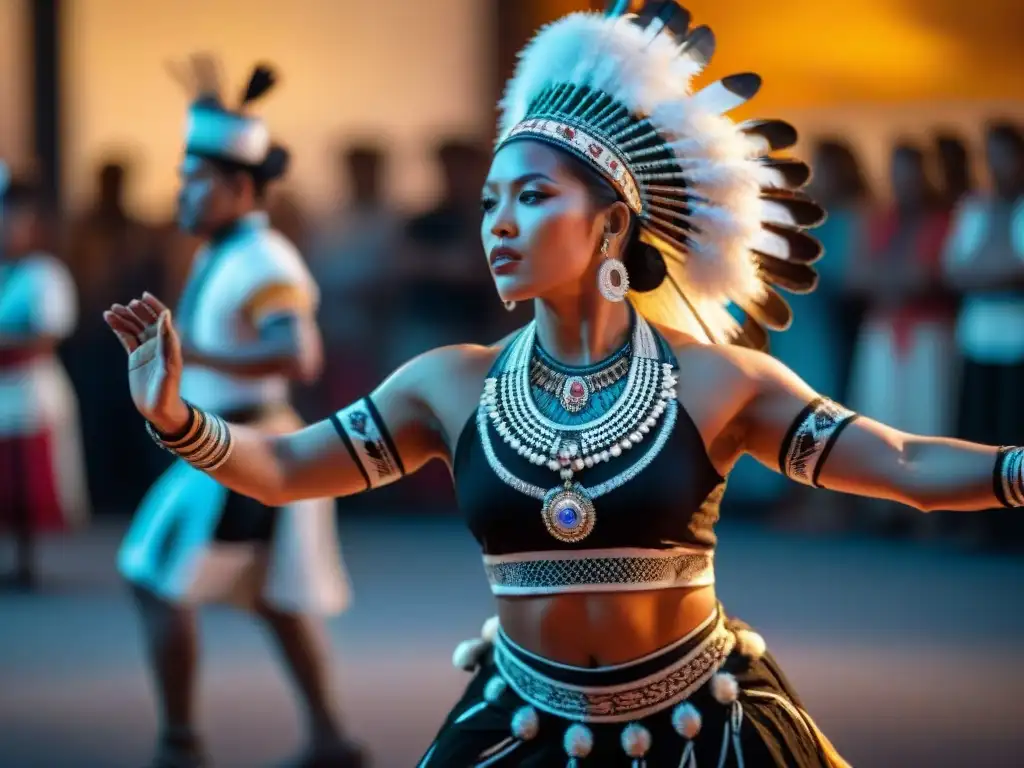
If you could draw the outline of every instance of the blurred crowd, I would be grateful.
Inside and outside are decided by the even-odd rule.
[[[826,246],[816,293],[792,298],[796,320],[789,332],[774,335],[772,352],[818,390],[873,418],[909,432],[956,436],[991,444],[1022,444],[1024,437],[1024,140],[1016,125],[993,122],[975,156],[957,135],[937,135],[928,142],[900,142],[891,149],[889,190],[870,189],[855,151],[844,139],[819,139],[813,146],[813,195],[829,210],[829,220],[816,232]],[[326,213],[291,194],[286,185],[271,198],[270,220],[299,246],[322,290],[320,321],[329,361],[319,383],[295,393],[304,417],[315,420],[363,395],[391,370],[417,353],[442,343],[497,341],[529,317],[528,306],[508,312],[495,294],[479,242],[479,192],[490,159],[486,144],[450,139],[434,149],[442,193],[429,210],[396,210],[385,182],[390,157],[387,146],[360,145],[340,148],[336,157],[337,201]],[[168,461],[141,429],[127,394],[124,353],[101,319],[103,309],[149,290],[173,306],[180,293],[197,244],[176,232],[172,222],[145,222],[135,217],[125,203],[132,167],[108,161],[98,170],[94,205],[55,225],[45,248],[65,263],[73,278],[79,305],[77,326],[59,350],[77,396],[90,506],[95,513],[129,513]],[[941,513],[926,516],[888,504],[868,503],[820,491],[809,494],[752,463],[739,467],[728,492],[726,512],[770,517],[780,525],[868,530],[885,535],[937,537],[985,547],[1024,543],[1024,528],[1008,514],[976,515]],[[410,480],[372,493],[400,507],[451,508],[452,497],[446,470],[436,465]]]

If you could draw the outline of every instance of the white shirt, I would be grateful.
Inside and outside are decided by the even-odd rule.
[[[1008,365],[1024,362],[1024,294],[1019,291],[1009,291],[1004,294],[994,293],[968,294],[962,303],[957,325],[958,342],[962,352],[969,359],[983,364]],[[969,264],[995,238],[1007,235],[993,231],[993,226],[1006,225],[995,218],[992,201],[977,197],[965,199],[959,208],[945,249],[944,258],[947,264]],[[1024,260],[1024,199],[1015,205],[1011,213],[1009,238],[1012,249],[1018,258]]]
[[[73,279],[67,267],[52,255],[39,253],[28,256],[13,263],[0,263],[0,336],[67,338],[74,330],[78,315],[77,296]],[[0,369],[0,434],[32,433],[64,414],[66,401],[71,390],[65,373],[59,361],[52,357],[38,357],[30,361]]]
[[[298,251],[284,236],[269,227],[265,214],[256,213],[240,221],[236,232],[217,244],[204,246],[197,254],[183,293],[176,323],[186,342],[202,354],[214,356],[239,350],[258,342],[260,325],[272,316],[273,309],[260,300],[275,290],[285,290],[302,297],[314,311],[319,301],[319,292]],[[282,402],[287,399],[289,384],[284,376],[240,377],[195,365],[186,365],[182,379],[182,396],[200,408],[218,412]]]

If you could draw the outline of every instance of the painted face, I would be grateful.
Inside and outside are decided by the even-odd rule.
[[[483,215],[481,229],[484,250],[500,297],[505,301],[521,301],[553,295],[571,295],[580,290],[582,278],[592,266],[599,251],[604,224],[595,213],[587,187],[566,169],[559,151],[539,141],[521,140],[503,146],[494,157],[482,194]]]
[[[183,161],[179,170],[181,184],[178,196],[177,221],[180,229],[187,233],[200,236],[208,234],[220,228],[234,217],[234,192],[223,175],[210,162],[188,154]]]

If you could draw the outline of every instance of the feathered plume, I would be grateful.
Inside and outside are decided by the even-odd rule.
[[[168,62],[166,66],[171,75],[186,91],[189,95],[190,99],[197,102],[201,101],[212,102],[219,104],[223,104],[223,71],[221,63],[217,57],[209,53],[197,53],[192,55],[184,62]]]
[[[254,68],[240,102],[240,108],[243,108],[259,99],[272,89],[277,81],[277,76],[275,71],[269,66],[261,63]]]
[[[709,27],[690,28],[690,13],[673,1],[657,0],[628,15],[630,2],[612,2],[607,14],[575,13],[543,28],[523,52],[500,106],[499,145],[513,136],[532,136],[559,143],[601,166],[606,176],[624,164],[628,174],[615,176],[628,203],[632,193],[644,241],[656,247],[666,261],[667,277],[657,290],[630,294],[638,308],[652,320],[690,331],[713,342],[732,342],[759,347],[767,342],[766,328],[781,330],[791,323],[791,309],[773,286],[797,293],[812,291],[818,279],[811,265],[821,254],[820,244],[802,231],[821,222],[825,212],[800,192],[811,175],[805,163],[771,155],[796,143],[796,130],[780,120],[761,120],[737,125],[725,115],[757,95],[762,79],[754,73],[731,75],[693,94],[689,83],[711,61],[716,41]],[[581,146],[575,131],[583,131],[598,143]],[[741,308],[746,318],[738,323],[729,307]],[[565,127],[552,134],[551,124]]]

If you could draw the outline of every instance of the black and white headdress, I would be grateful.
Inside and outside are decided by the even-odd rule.
[[[185,153],[217,159],[253,168],[261,167],[274,148],[268,128],[261,118],[248,113],[249,106],[271,90],[276,81],[276,74],[268,66],[258,65],[254,69],[237,107],[233,110],[226,105],[222,94],[220,65],[212,56],[195,54],[185,65],[171,67],[172,76],[188,90],[191,99],[185,127]]]
[[[774,287],[801,294],[813,290],[818,278],[811,264],[822,255],[819,243],[803,231],[823,221],[824,211],[799,192],[811,175],[805,163],[771,155],[796,143],[796,130],[780,120],[758,120],[736,124],[725,115],[754,96],[762,83],[756,74],[735,74],[694,93],[690,81],[706,67],[715,49],[715,39],[709,27],[690,28],[690,13],[675,2],[647,2],[640,13],[622,13],[629,3],[619,1],[607,14],[574,13],[543,28],[524,50],[501,104],[498,145],[526,137],[548,142],[585,160],[608,180],[640,220],[640,238],[653,249],[660,277],[647,291],[631,290],[630,298],[649,319],[685,329],[714,343],[734,342],[758,348],[767,347],[767,329],[785,330],[793,313]],[[729,309],[740,309],[747,319],[739,322]]]

